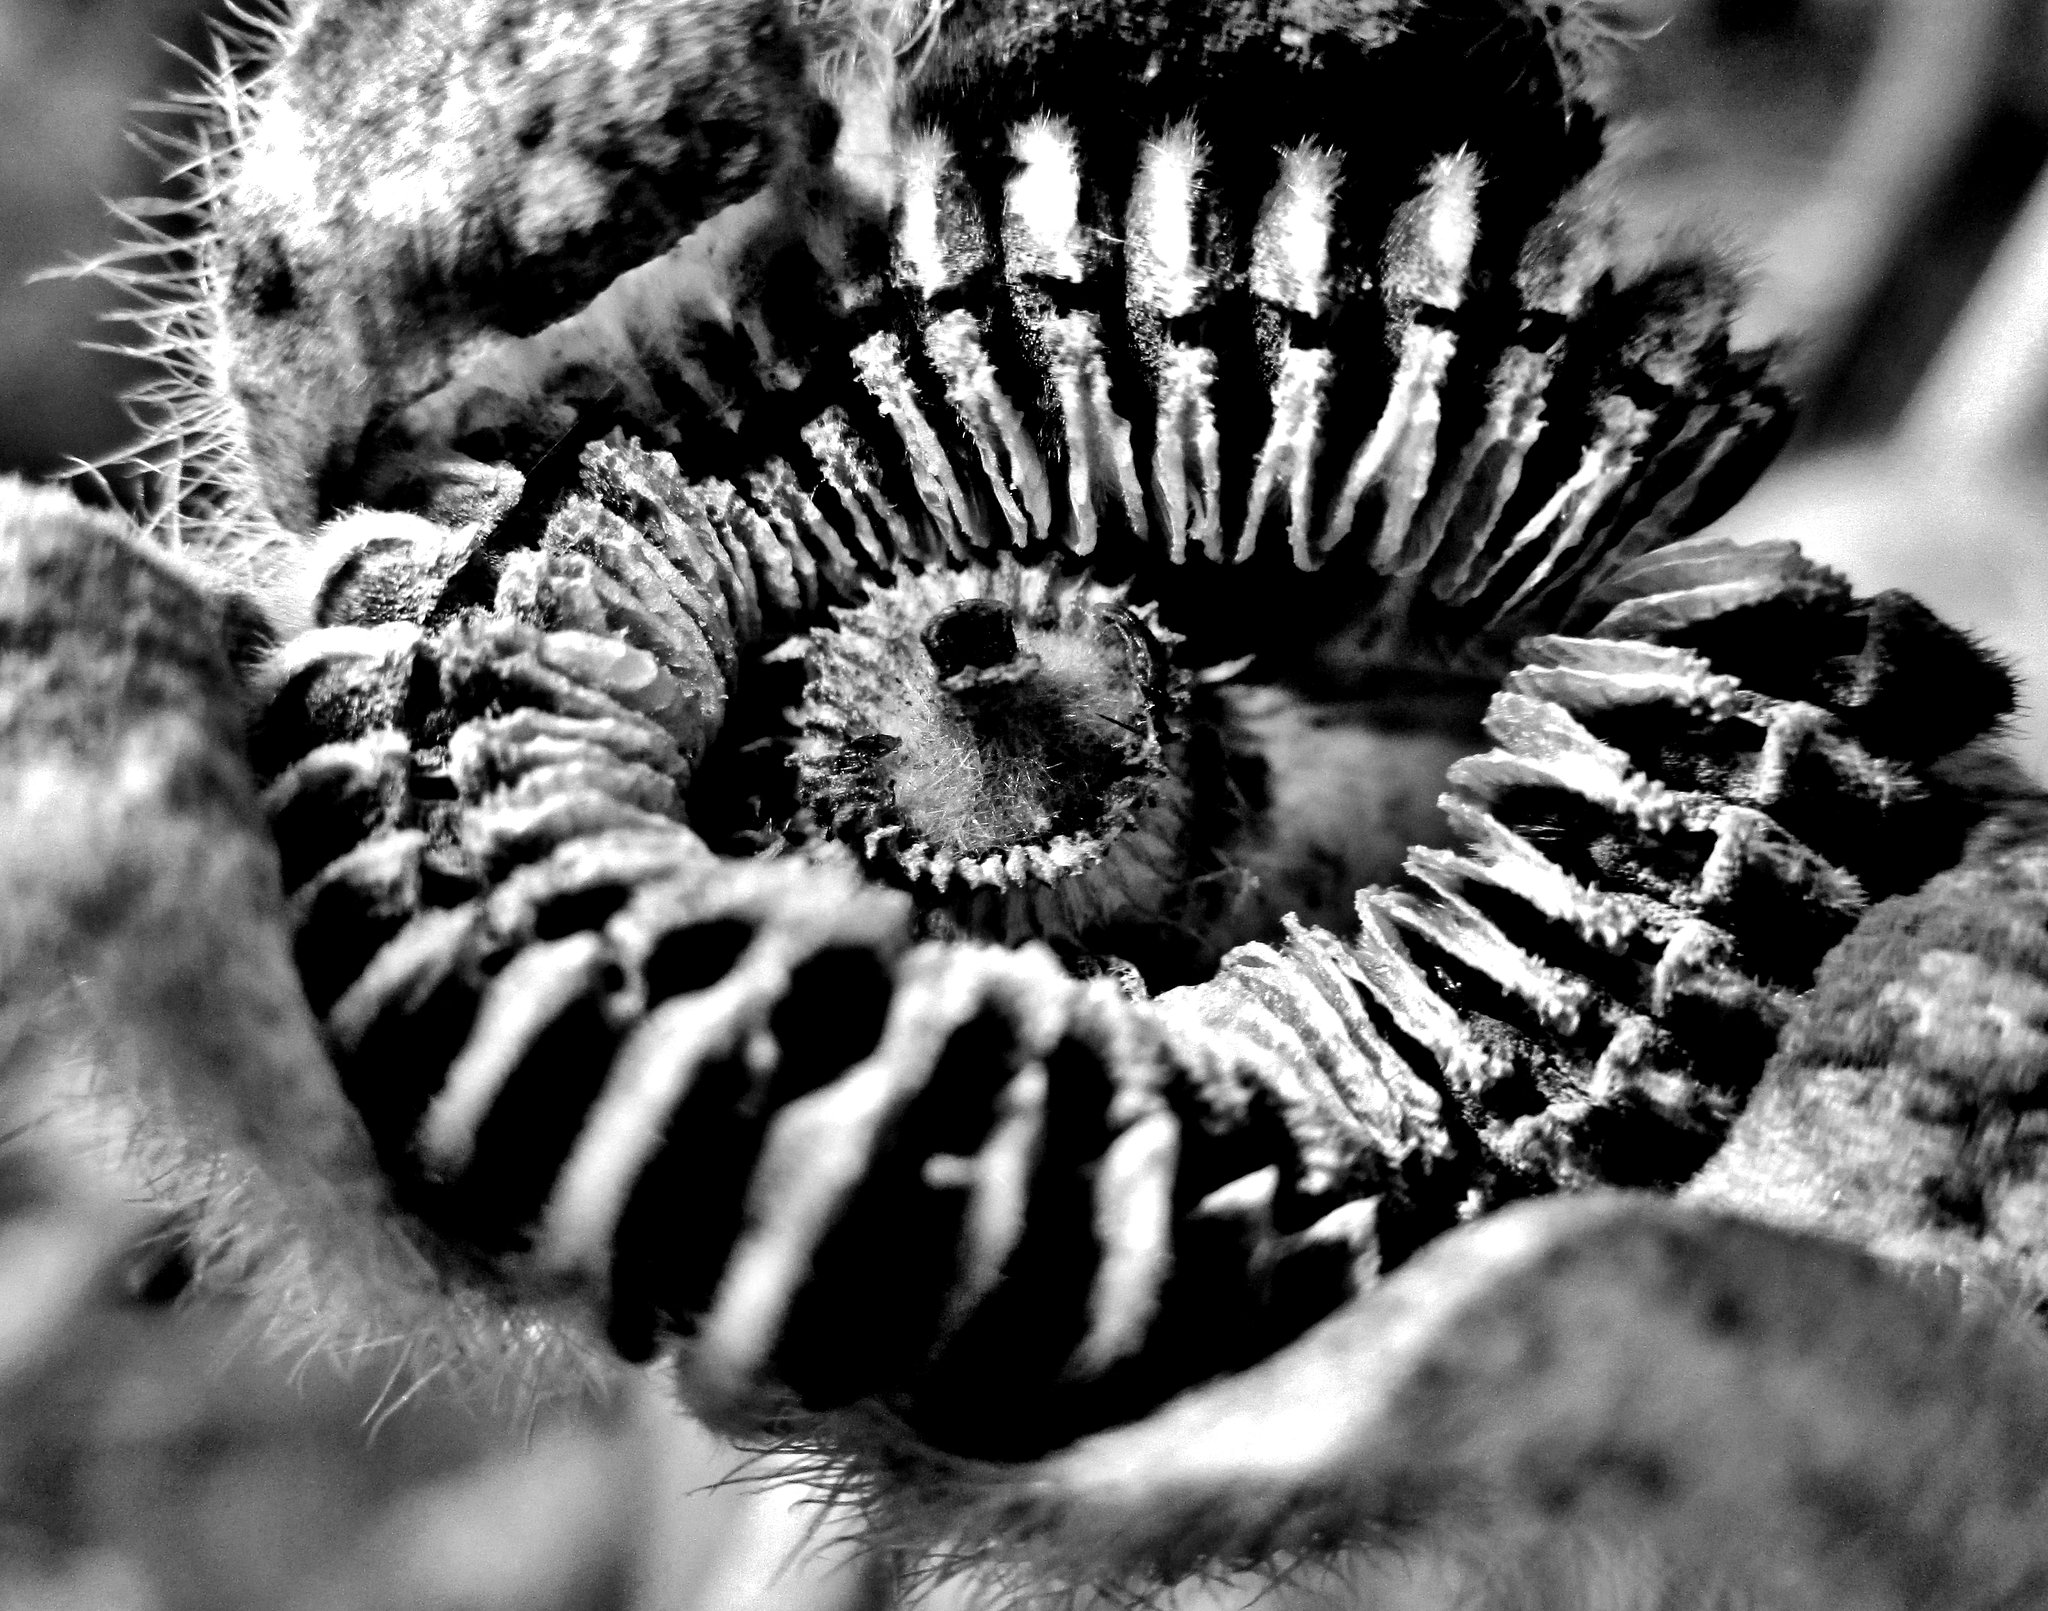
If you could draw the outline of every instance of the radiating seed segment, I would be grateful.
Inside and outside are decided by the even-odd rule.
[[[1382,514],[1370,559],[1383,574],[1405,574],[1420,565],[1410,545],[1411,528],[1435,468],[1442,385],[1457,345],[1456,334],[1440,318],[1462,306],[1478,231],[1478,199],[1483,177],[1478,159],[1469,150],[1438,158],[1425,175],[1423,192],[1398,210],[1387,234],[1382,283],[1392,334],[1398,344],[1397,368],[1383,414],[1353,461],[1332,507],[1317,551],[1325,552],[1349,535],[1367,493],[1378,492]]]
[[[1567,333],[1536,345],[1515,344],[1502,353],[1487,384],[1487,415],[1418,517],[1412,550],[1440,596],[1452,596],[1467,580],[1471,566],[1488,550],[1498,524],[1519,487],[1526,458],[1545,426],[1548,389],[1570,337]],[[1580,191],[1572,191],[1524,242],[1515,280],[1524,314],[1538,334],[1578,319],[1607,270],[1609,235],[1602,212]]]
[[[1313,568],[1319,557],[1310,547],[1315,465],[1323,444],[1323,415],[1335,360],[1327,347],[1296,347],[1290,339],[1278,355],[1269,433],[1256,460],[1235,557],[1241,563],[1253,554],[1259,532],[1276,503],[1284,509],[1290,545],[1298,567]],[[1282,155],[1277,179],[1265,200],[1253,238],[1251,284],[1254,295],[1281,312],[1312,320],[1323,317],[1328,293],[1334,207],[1340,180],[1340,163],[1335,154],[1306,143]]]
[[[1212,394],[1218,363],[1211,349],[1176,340],[1164,330],[1165,322],[1183,318],[1206,306],[1212,295],[1211,276],[1198,254],[1197,229],[1206,201],[1203,178],[1209,155],[1192,122],[1186,120],[1143,142],[1126,220],[1127,291],[1134,322],[1142,330],[1158,324],[1152,363],[1158,405],[1150,489],[1165,525],[1171,561],[1182,564],[1191,538],[1213,562],[1222,560],[1220,440]]]
[[[1041,116],[1019,124],[1011,132],[1011,151],[1019,166],[1004,189],[1004,272],[1018,316],[1036,340],[1046,380],[1059,414],[1067,462],[1068,529],[1064,545],[1077,555],[1090,555],[1098,543],[1104,511],[1117,508],[1132,532],[1142,537],[1149,528],[1129,424],[1113,408],[1099,318],[1067,306],[1060,288],[1080,284],[1106,255],[1080,217],[1083,183],[1078,145],[1072,128],[1061,119]]]
[[[946,385],[947,395],[973,444],[1015,547],[1049,538],[1052,530],[1050,487],[1042,459],[986,352],[978,319],[966,310],[954,310],[933,320],[925,330],[925,350]]]

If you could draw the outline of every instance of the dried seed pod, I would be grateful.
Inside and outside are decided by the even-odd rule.
[[[567,488],[524,487],[455,541],[387,531],[325,578],[320,607],[338,619],[381,620],[408,603],[424,627],[419,659],[309,690],[330,742],[361,722],[321,690],[334,683],[416,739],[422,776],[460,775],[455,807],[426,807],[426,831],[485,877],[585,833],[679,811],[656,779],[588,753],[492,760],[460,729],[518,708],[614,727],[642,715],[668,731],[682,764],[648,763],[686,787],[724,725],[749,653],[827,603],[894,576],[815,644],[929,665],[886,601],[971,585],[905,568],[1006,545],[1035,558],[1015,573],[1080,600],[1090,584],[1057,580],[1069,558],[1097,554],[1132,576],[1129,620],[1157,646],[1186,624],[1204,649],[1261,647],[1284,669],[1339,616],[1364,639],[1443,645],[1481,663],[1506,635],[1568,613],[1626,549],[1672,535],[1695,468],[1772,410],[1762,374],[1726,354],[1726,277],[1688,267],[1616,288],[1598,210],[1578,184],[1598,141],[1555,115],[1572,88],[1544,23],[1487,12],[1488,52],[1472,56],[1466,7],[1448,0],[1395,31],[1320,24],[1281,38],[1217,12],[1156,60],[1108,17],[1003,18],[1034,61],[1096,51],[1118,94],[1117,120],[1049,74],[1042,109],[973,93],[993,18],[939,30],[934,49],[894,84],[894,114],[932,126],[906,145],[887,263],[847,260],[845,359],[754,420],[759,395],[688,382],[742,435],[677,462],[576,426],[577,471]],[[1134,920],[1192,925],[1184,891],[1228,868],[1189,849],[1232,817],[1227,779],[1189,777],[1181,695],[1148,689],[1127,756],[1109,735],[1073,766],[1081,728],[1046,698],[1011,749],[1060,759],[1063,795],[987,788],[991,743],[949,784],[932,746],[864,727],[868,663],[843,676],[819,650],[799,750],[810,813],[969,932],[1078,938]],[[597,373],[664,317],[664,269],[638,267],[531,344],[543,390],[574,366],[580,338]],[[1402,85],[1454,65],[1467,120],[1388,115],[1373,132],[1335,115],[1366,79]],[[514,344],[496,344],[479,372],[406,411],[407,464],[458,463],[431,423],[469,418],[465,386],[501,387],[519,367]],[[977,683],[938,690],[975,706],[982,739],[1059,679],[999,676],[983,665]],[[1264,526],[1284,527],[1292,566],[1254,565],[1245,585],[1185,557],[1252,557]],[[1210,128],[1218,71],[1252,89],[1269,128]],[[1378,529],[1336,586],[1307,590],[1289,570],[1319,566],[1361,519]],[[674,399],[622,382],[625,417],[673,439]],[[1659,464],[1656,538],[1623,507],[1647,454]],[[728,285],[733,313],[768,347],[778,340],[753,281]],[[715,260],[728,223],[716,220],[669,268]],[[565,398],[509,403],[553,419]],[[902,798],[921,766],[930,799]],[[676,288],[700,312],[705,284]],[[1000,175],[977,152],[1011,154]]]
[[[1597,126],[1573,105],[1572,38],[1555,9],[1499,1],[1283,9],[1155,4],[965,7],[846,82],[852,134],[884,130],[886,195],[860,189],[851,134],[832,173],[782,19],[714,4],[682,28],[758,25],[764,45],[685,129],[723,162],[678,213],[632,211],[616,255],[581,229],[512,247],[513,283],[545,283],[553,322],[513,335],[457,239],[421,238],[456,270],[448,318],[381,221],[360,255],[346,230],[283,240],[260,162],[229,178],[230,388],[253,420],[260,488],[244,489],[288,524],[343,496],[392,506],[343,518],[281,648],[251,737],[294,894],[305,994],[401,1203],[435,1252],[513,1297],[567,1293],[603,1314],[622,1353],[679,1341],[698,1402],[729,1424],[876,1400],[922,1446],[1011,1461],[1158,1406],[1191,1384],[1252,1363],[1464,1218],[1515,1196],[1600,1183],[1673,1184],[1717,1145],[1794,996],[1870,897],[1951,861],[1982,805],[1938,766],[2009,700],[1996,668],[1901,600],[1854,600],[1838,580],[1784,552],[1685,537],[1753,473],[1781,414],[1767,359],[1730,351],[1725,275],[1689,264],[1618,284],[1584,179]],[[1465,845],[1417,850],[1397,888],[1361,893],[1355,936],[1294,924],[1154,1001],[1111,982],[1110,933],[1194,906],[1210,825],[1237,808],[1191,763],[1197,730],[1185,665],[1256,652],[1262,677],[1328,667],[1505,669],[1509,644],[1537,631],[1491,713],[1496,748],[1461,764],[1446,809]],[[811,683],[796,719],[804,838],[853,841],[871,871],[910,889],[930,930],[1054,936],[1095,976],[1086,984],[1041,949],[917,943],[911,901],[862,881],[830,848],[750,862],[717,860],[684,822],[739,793],[733,754],[781,738],[762,667],[799,640]],[[305,139],[320,58],[416,36],[315,5],[262,97],[253,151],[291,156]],[[625,172],[599,187],[633,196],[673,170],[657,28],[632,35]],[[587,32],[546,19],[564,82],[603,77],[637,11]],[[494,219],[503,153],[420,190],[429,221],[460,199]],[[292,181],[362,142],[360,100],[345,88]],[[578,120],[529,172],[574,176],[590,159]],[[295,407],[349,381],[332,419]]]
[[[1486,8],[1490,56],[1472,57],[1468,7],[1446,0],[1399,30],[1168,31],[1164,56],[1105,14],[1005,17],[1013,48],[1044,66],[1097,50],[1122,110],[1047,71],[1027,108],[984,71],[988,22],[944,28],[895,93],[933,131],[906,141],[887,257],[848,280],[842,354],[792,392],[687,382],[739,434],[648,453],[610,428],[617,417],[674,442],[673,407],[621,371],[622,407],[585,427],[560,383],[587,341],[598,373],[671,310],[669,265],[634,268],[585,307],[404,412],[406,464],[452,463],[434,422],[473,420],[480,388],[536,378],[511,412],[559,421],[567,444],[460,530],[345,522],[257,726],[257,752],[289,850],[306,987],[409,1205],[513,1288],[588,1293],[629,1352],[694,1331],[697,1390],[735,1416],[778,1380],[815,1408],[877,1393],[937,1443],[1011,1455],[1084,1430],[1260,1352],[1464,1216],[1509,1197],[1591,1182],[1677,1182],[1712,1151],[1820,954],[1895,880],[1902,836],[1936,866],[1972,811],[1923,764],[1967,739],[2000,690],[1894,723],[1918,668],[1977,665],[1934,627],[1778,553],[1673,541],[1735,481],[1777,409],[1763,362],[1729,353],[1727,279],[1695,265],[1615,284],[1599,210],[1578,183],[1597,141],[1556,118],[1557,60],[1540,25]],[[1446,803],[1465,849],[1415,851],[1401,887],[1362,892],[1357,936],[1295,925],[1154,1002],[1069,978],[1041,953],[911,945],[910,912],[831,862],[716,863],[684,823],[775,645],[806,663],[794,748],[803,834],[842,838],[938,932],[1053,937],[1095,972],[1108,935],[1187,922],[1228,788],[1193,762],[1197,710],[1179,650],[1258,649],[1283,674],[1337,626],[1377,650],[1482,666],[1531,626],[1586,632],[1533,639]],[[1357,124],[1358,87],[1455,64],[1461,114]],[[1803,671],[1746,647],[1772,611],[1814,626]],[[831,1318],[881,1281],[892,1323],[848,1349]],[[1258,110],[1252,128],[1216,121],[1219,72]],[[908,1223],[921,1229],[885,1272],[870,1249]],[[991,1371],[1018,1384],[1012,1412],[984,1403]],[[1061,1317],[1027,1344],[1019,1314]]]
[[[1870,754],[1824,706],[1762,696],[1690,649],[1620,638],[1533,639],[1490,719],[1498,748],[1456,767],[1447,805],[1468,849],[1415,852],[1406,888],[1362,891],[1352,938],[1290,922],[1283,942],[1232,952],[1212,980],[1136,1001],[1109,981],[1075,982],[1042,950],[911,944],[908,907],[828,862],[717,862],[681,829],[572,838],[465,905],[409,914],[325,1015],[338,1063],[413,1211],[481,1258],[513,1291],[574,1292],[605,1310],[615,1345],[640,1355],[671,1333],[689,1337],[684,1375],[700,1408],[734,1427],[776,1419],[785,1388],[812,1412],[878,1397],[921,1439],[957,1451],[1016,1459],[1143,1411],[1185,1385],[1256,1358],[1474,1212],[1532,1193],[1597,1184],[1676,1184],[1717,1147],[1813,967],[1863,910],[1866,846],[1961,831],[1970,807],[1912,761]],[[1039,615],[1024,593],[1086,626],[1109,595],[1012,570],[992,599],[972,574],[940,573],[843,613],[839,625],[905,619],[840,651],[846,667],[914,643],[930,686],[1003,699]],[[368,933],[423,882],[425,839],[394,833],[395,859],[342,880]],[[1767,551],[1751,560],[1812,613],[1890,635],[1896,616]],[[1690,624],[1766,607],[1708,544],[1692,577],[1711,596],[1668,606]],[[1847,658],[1882,669],[1843,685],[1852,712],[1917,670],[1906,647],[1928,635]],[[1885,827],[1838,867],[1796,834],[1872,812]],[[851,1344],[836,1319],[853,1302],[886,1317]],[[1612,588],[1660,587],[1676,573],[1655,557]],[[590,763],[554,759],[522,777],[545,780]],[[984,1393],[995,1372],[1009,1385],[1000,1409]]]

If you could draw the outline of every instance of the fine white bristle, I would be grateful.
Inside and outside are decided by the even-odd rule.
[[[1259,298],[1311,317],[1320,317],[1327,288],[1333,207],[1339,179],[1339,161],[1335,154],[1306,143],[1283,155],[1278,179],[1266,199],[1253,240],[1252,289]]]
[[[1195,255],[1195,213],[1208,153],[1191,121],[1182,121],[1144,142],[1127,216],[1127,257],[1132,301],[1165,318],[1181,317],[1195,310],[1208,290],[1209,281]]]
[[[1399,210],[1388,232],[1386,250],[1386,295],[1393,306],[1418,305],[1453,311],[1463,303],[1472,256],[1478,239],[1478,197],[1483,178],[1478,158],[1467,149],[1432,161],[1425,175],[1423,191]]]
[[[172,125],[136,130],[136,142],[159,158],[177,200],[168,210],[162,196],[111,205],[124,239],[104,254],[47,274],[103,280],[128,302],[109,317],[130,327],[131,337],[108,345],[145,365],[149,376],[123,398],[139,435],[114,452],[73,472],[120,503],[148,534],[172,549],[190,549],[242,582],[264,583],[284,546],[282,535],[260,496],[243,412],[226,380],[220,322],[222,268],[217,251],[218,205],[231,175],[238,173],[257,126],[251,103],[264,67],[279,55],[290,19],[283,6],[246,0],[223,8],[212,22],[209,55],[186,58],[198,81],[156,109],[174,115]]]
[[[900,216],[896,246],[902,267],[927,299],[957,284],[987,261],[989,245],[960,195],[964,191],[950,141],[938,130],[921,130],[906,137],[900,160]]]
[[[1516,282],[1525,309],[1575,319],[1611,262],[1613,225],[1601,203],[1581,188],[1569,192],[1526,239],[1518,264]]]
[[[1079,282],[1084,274],[1082,243],[1079,237],[1080,170],[1073,129],[1061,119],[1041,115],[1013,128],[1010,152],[1021,166],[1005,189],[1005,246],[1011,272]]]

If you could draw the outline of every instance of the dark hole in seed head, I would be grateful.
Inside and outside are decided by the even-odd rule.
[[[261,319],[275,319],[298,309],[300,295],[296,277],[282,237],[271,231],[240,243],[232,254],[228,293],[231,305],[248,310]]]
[[[770,1016],[769,1028],[780,1050],[779,1084],[796,1094],[820,1085],[861,1061],[880,1043],[894,989],[887,964],[874,952],[858,944],[826,946],[792,970],[789,988]]]
[[[559,893],[541,903],[534,913],[534,934],[536,939],[550,941],[602,927],[626,902],[633,892],[630,884],[607,882]]]
[[[554,128],[556,118],[555,109],[551,104],[543,102],[532,111],[517,130],[515,138],[522,148],[529,151],[536,149],[547,141]]]
[[[127,1271],[125,1284],[129,1298],[141,1306],[160,1307],[172,1303],[189,1288],[196,1275],[192,1254],[181,1238],[165,1244],[156,1244],[140,1249]]]
[[[642,969],[650,1004],[709,987],[728,974],[753,938],[754,925],[739,918],[722,918],[680,928],[663,937],[651,950]]]
[[[1019,646],[1009,608],[993,600],[968,599],[943,610],[924,629],[920,638],[941,679],[967,671],[1004,665],[1016,658]]]

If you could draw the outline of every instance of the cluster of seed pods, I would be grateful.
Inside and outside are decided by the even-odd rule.
[[[1587,636],[1535,638],[1489,717],[1498,749],[1460,763],[1446,805],[1470,849],[1413,854],[1408,888],[1362,891],[1355,937],[1290,923],[1285,942],[1235,950],[1212,979],[1161,994],[1072,977],[1043,949],[914,942],[913,905],[829,849],[752,861],[717,858],[684,823],[680,788],[713,736],[747,630],[810,604],[797,524],[742,523],[663,455],[599,443],[584,453],[580,486],[537,518],[509,481],[496,515],[461,533],[366,514],[314,589],[321,625],[280,649],[252,739],[291,892],[302,980],[405,1208],[516,1291],[592,1297],[628,1355],[684,1335],[698,1400],[738,1422],[768,1414],[770,1382],[817,1409],[878,1396],[939,1447],[1018,1458],[1143,1412],[1180,1388],[1260,1357],[1441,1230],[1508,1198],[1594,1182],[1675,1184],[1709,1156],[1760,1069],[1791,998],[1865,903],[1952,859],[1974,814],[1924,768],[1995,718],[2006,688],[1958,641],[1900,599],[1863,602],[1791,552],[1685,541],[1611,571],[1585,602]],[[1807,654],[1735,672],[1763,611],[1798,621]],[[1949,673],[1950,701],[1899,719],[1930,667]],[[849,1340],[845,1313],[879,1316]]]
[[[586,1298],[630,1357],[678,1337],[695,1401],[732,1424],[877,1398],[932,1447],[1007,1460],[1039,1454],[1268,1353],[1445,1229],[1510,1199],[1592,1183],[1676,1184],[1714,1152],[1798,992],[1865,904],[1953,862],[1980,809],[1940,768],[2010,704],[2004,676],[1903,598],[1864,601],[1790,551],[1690,537],[1748,484],[1783,417],[1765,356],[1730,349],[1730,277],[1698,263],[1618,278],[1585,178],[1600,142],[1561,73],[1543,9],[1456,0],[1294,24],[1229,4],[1183,28],[1144,8],[1015,4],[933,35],[898,66],[886,229],[836,263],[786,261],[810,249],[770,186],[539,332],[470,343],[449,381],[388,411],[350,474],[372,507],[330,525],[304,594],[312,625],[271,655],[249,739],[286,877],[305,992],[401,1205],[447,1254],[512,1292]],[[1512,671],[1444,804],[1465,849],[1415,851],[1397,887],[1360,891],[1355,934],[1297,923],[1158,996],[1093,938],[1131,907],[1171,919],[1211,790],[1192,758],[1189,673],[1233,656],[1280,683],[1345,633],[1377,664]],[[965,725],[1077,644],[1109,669],[1096,708],[1118,730],[1083,812],[997,844],[921,837],[899,811],[913,757],[864,714],[912,666]],[[762,668],[780,655],[810,672],[795,743],[804,810],[777,856],[722,858],[689,826]],[[709,326],[757,360],[714,386],[697,361]],[[796,323],[764,286],[830,290]]]

